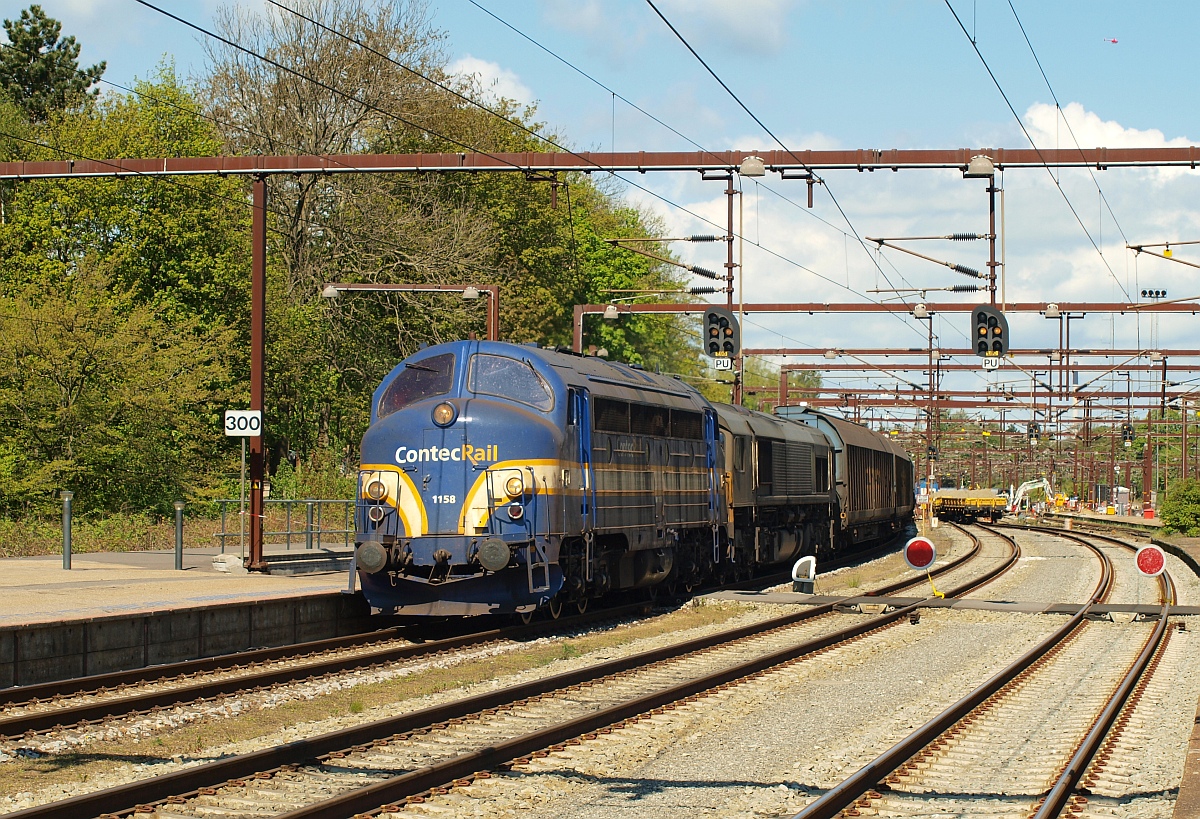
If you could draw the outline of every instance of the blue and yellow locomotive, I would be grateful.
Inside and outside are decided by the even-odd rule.
[[[755,565],[777,563],[863,540],[896,531],[911,514],[911,462],[888,441],[859,427],[859,443],[875,442],[889,468],[869,495],[878,499],[870,526],[847,529],[845,446],[833,446],[812,418],[811,425],[725,405],[713,405],[683,381],[603,359],[530,346],[484,341],[459,341],[424,349],[398,365],[374,393],[370,426],[363,439],[356,514],[356,568],[364,595],[373,607],[385,612],[434,615],[530,612],[544,605],[556,616],[565,604],[584,610],[589,600],[614,590],[694,585],[708,574],[748,573]]]

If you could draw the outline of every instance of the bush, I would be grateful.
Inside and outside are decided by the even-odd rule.
[[[1167,534],[1179,534],[1191,537],[1200,537],[1200,481],[1189,479],[1184,481],[1178,481],[1170,485],[1167,499],[1161,506],[1160,513],[1163,524],[1163,531]]]

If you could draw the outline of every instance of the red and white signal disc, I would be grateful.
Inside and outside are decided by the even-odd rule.
[[[936,548],[931,540],[920,535],[909,540],[904,547],[904,558],[908,566],[915,570],[927,570],[936,560]]]
[[[1138,549],[1135,558],[1135,562],[1138,570],[1141,574],[1152,577],[1161,575],[1165,569],[1166,565],[1165,554],[1161,547],[1154,545],[1146,545]]]

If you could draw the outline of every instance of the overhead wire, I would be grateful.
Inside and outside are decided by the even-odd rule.
[[[1109,263],[1103,252],[1090,232],[1061,184],[1060,180],[1056,179],[1048,161],[1028,130],[1024,122],[1014,107],[988,62],[982,54],[977,43],[973,41],[961,19],[948,0],[943,0],[946,6],[969,41],[992,81],[1028,141],[1041,160],[1044,167],[1067,206],[1087,238],[1100,257],[1102,262],[1112,278],[1128,301],[1131,297]]]
[[[724,159],[635,103],[518,28],[474,0],[467,0],[475,7],[525,40],[607,92],[615,99],[619,99],[637,111],[681,138],[700,151],[723,162]],[[798,268],[864,299],[874,302],[869,295],[817,273],[811,269],[790,259],[784,259]],[[841,229],[766,185],[762,187],[812,217],[834,229],[844,233]],[[612,174],[617,178],[664,201],[696,218],[695,214],[617,174]],[[706,219],[700,220],[721,229],[725,227]],[[766,249],[760,242],[751,242],[756,248]],[[781,258],[780,254],[767,250],[771,254]]]
[[[823,184],[831,200],[854,236],[877,270],[891,288],[895,286],[876,260],[828,184],[817,176],[740,98],[708,64],[656,5],[652,0],[645,0],[649,6],[678,39],[748,116],[760,127],[788,154],[803,168],[809,171],[812,177]],[[915,330],[905,320],[899,319],[908,327]]]
[[[469,144],[366,102],[353,95],[280,63],[266,56],[159,7],[145,0],[134,1],[184,25],[204,35],[212,38],[338,96],[364,106],[378,113],[455,145],[491,158],[508,165],[515,170],[525,170],[520,165],[488,151],[479,149]],[[701,222],[721,230],[725,227],[658,193],[632,180],[615,174],[616,178]],[[597,170],[609,172],[608,169],[568,148],[560,145],[545,137],[535,133],[534,135],[570,155],[587,162]],[[863,295],[774,251],[768,251],[779,258],[788,261],[798,268],[858,295]],[[470,102],[488,110],[474,100]]]
[[[516,121],[468,96],[464,95],[433,78],[396,60],[390,56],[374,49],[359,40],[292,9],[277,0],[267,0],[272,4],[332,34],[343,38],[405,70],[453,94],[468,104],[472,105],[509,124],[519,128],[534,137],[572,156],[585,159],[576,152],[554,140]],[[755,246],[772,256],[829,283],[872,301],[868,296],[828,277],[778,252],[755,242]],[[614,177],[705,223],[723,231],[724,227],[649,189],[618,174],[613,174]],[[526,39],[542,48],[567,65],[571,64],[539,44],[472,0],[472,4]],[[617,93],[577,68],[580,73],[617,97]],[[725,160],[688,139],[703,152],[720,161]],[[638,109],[666,127],[671,128],[639,107]],[[597,163],[591,162],[599,170],[607,170]],[[143,0],[137,0],[144,5],[151,5]],[[675,134],[680,132],[671,129]]]

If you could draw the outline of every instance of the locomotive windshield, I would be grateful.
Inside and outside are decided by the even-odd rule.
[[[473,392],[507,398],[547,412],[553,408],[554,402],[550,388],[538,373],[528,364],[508,357],[480,353],[472,357],[468,388]]]
[[[380,399],[377,410],[377,417],[381,419],[417,401],[449,392],[452,386],[455,358],[454,354],[444,354],[424,359],[418,362],[406,363],[404,368],[393,380]]]

